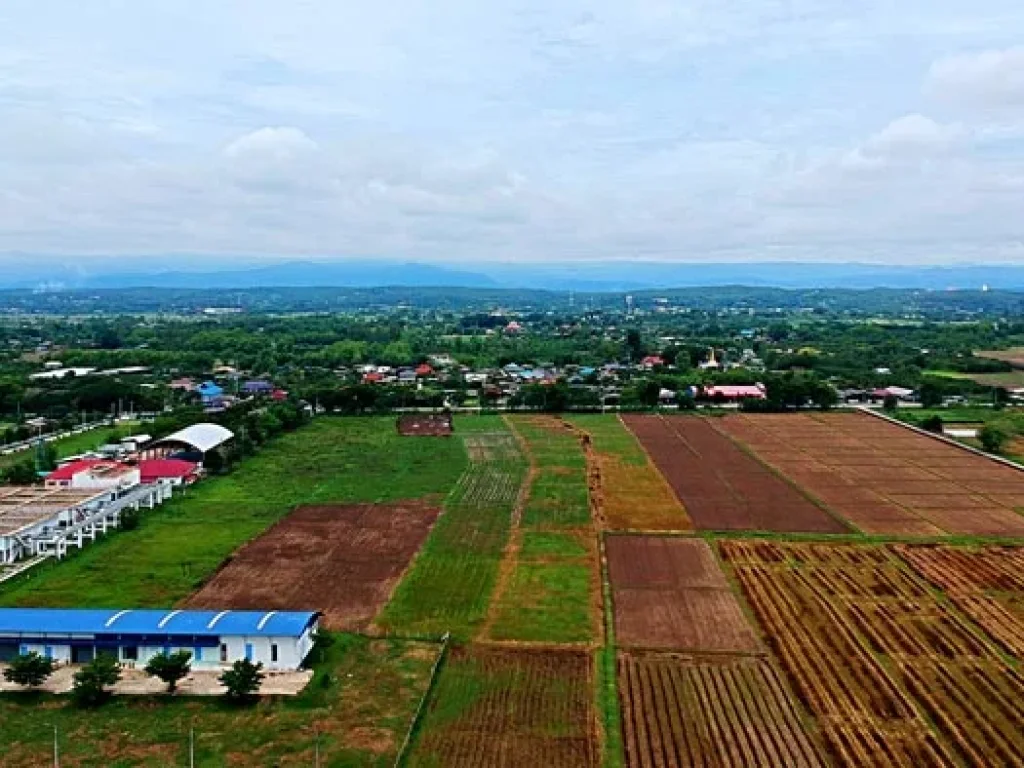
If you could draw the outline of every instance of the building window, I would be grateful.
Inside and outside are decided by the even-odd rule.
[[[125,661],[138,661],[138,646],[127,646],[122,648],[122,659]]]
[[[220,644],[220,661],[225,664],[228,660],[228,648],[226,644]]]
[[[278,644],[271,644],[270,649],[270,657],[271,663],[278,663]]]

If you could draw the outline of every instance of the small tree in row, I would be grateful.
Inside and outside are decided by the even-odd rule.
[[[178,682],[190,673],[192,654],[188,651],[182,650],[172,653],[163,653],[153,656],[144,668],[146,674],[158,678],[166,684],[169,693],[174,693]]]
[[[8,668],[4,670],[3,675],[8,682],[30,688],[36,688],[42,685],[52,674],[55,668],[53,660],[34,652],[14,657],[9,663]]]
[[[225,694],[227,698],[237,703],[242,703],[251,701],[260,688],[265,676],[262,663],[253,664],[249,659],[241,659],[234,662],[231,668],[223,673],[219,678],[220,683],[225,686],[226,690]]]
[[[106,701],[110,695],[109,687],[115,685],[121,678],[121,667],[113,656],[106,654],[99,654],[87,665],[75,673],[72,691],[72,699],[79,707],[93,707],[98,706]]]

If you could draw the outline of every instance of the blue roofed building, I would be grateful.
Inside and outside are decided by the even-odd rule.
[[[321,614],[314,612],[269,611],[152,610],[0,608],[0,664],[23,653],[35,652],[63,663],[89,663],[99,652],[114,656],[123,664],[142,667],[155,655],[182,650],[192,652],[192,667],[198,670],[225,667],[241,659],[248,659],[271,670],[297,670],[312,649]]]
[[[211,381],[205,381],[194,390],[198,392],[203,402],[206,403],[217,399],[223,396],[224,392],[223,388]]]

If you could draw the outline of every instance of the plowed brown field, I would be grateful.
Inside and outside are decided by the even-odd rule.
[[[781,532],[841,533],[848,531],[846,526],[813,503],[793,487],[750,456],[712,426],[711,420],[690,416],[664,417],[642,416],[624,416],[623,420],[640,440],[687,510],[697,527],[702,530],[761,530]]]
[[[615,629],[618,642],[624,647],[676,650],[755,653],[761,650],[756,634],[744,615],[708,544],[702,540],[690,538],[625,535],[606,536],[605,545],[613,597]]]
[[[1007,664],[990,641],[961,613],[935,597],[924,580],[908,571],[892,551],[881,547],[727,541],[720,543],[722,554],[733,566],[744,591],[770,637],[770,642],[796,685],[799,696],[818,718],[830,756],[843,765],[1024,765],[1024,712],[1019,703],[1024,695],[1024,677]]]
[[[869,415],[848,414],[742,414],[717,420],[716,427],[750,448],[763,460],[867,534],[940,536],[944,534],[991,536],[1024,536],[1024,517],[1015,511],[1024,496],[1024,472]]]
[[[764,659],[740,658],[697,659],[658,654],[621,654],[619,658],[619,683],[627,765],[648,768],[652,766],[699,766],[709,768],[732,766],[775,768],[779,766],[805,767],[825,765],[818,749],[803,727],[798,707],[774,668]]]
[[[537,768],[586,768],[600,764],[594,697],[592,660],[588,652],[565,650],[529,651],[475,646],[453,648],[425,711],[421,734],[410,756],[409,765],[478,768]]]
[[[385,602],[437,518],[440,508],[416,501],[382,505],[314,506],[300,507],[234,554],[209,582],[183,604],[187,607],[217,609],[318,610],[324,613],[324,626],[333,630],[364,630]]]

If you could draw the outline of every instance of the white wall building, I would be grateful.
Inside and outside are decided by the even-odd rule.
[[[100,653],[110,654],[126,665],[142,667],[155,655],[183,650],[190,652],[194,670],[226,668],[241,658],[262,664],[267,670],[298,670],[312,649],[320,615],[314,612],[266,611],[128,610],[0,609],[0,663],[23,653],[35,652],[62,663],[75,664],[87,663]]]

